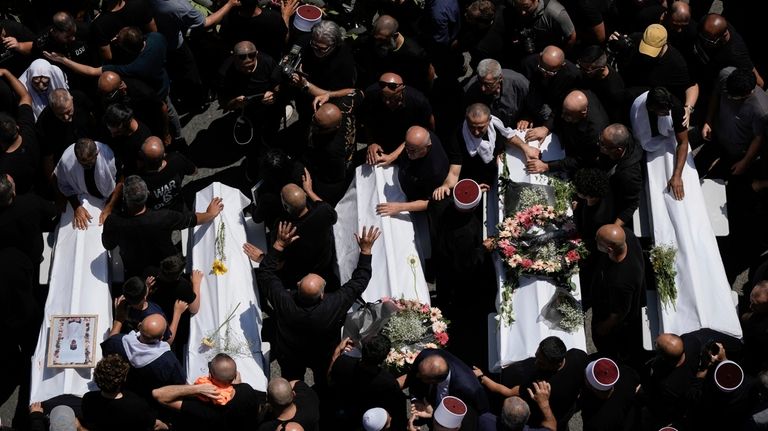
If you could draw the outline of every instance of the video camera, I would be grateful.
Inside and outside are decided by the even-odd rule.
[[[302,48],[298,45],[294,44],[291,48],[288,54],[283,57],[279,63],[280,70],[282,75],[284,79],[291,79],[294,73],[299,73],[298,69],[302,61]]]

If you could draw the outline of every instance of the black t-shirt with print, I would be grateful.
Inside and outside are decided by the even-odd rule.
[[[162,209],[170,209],[182,212],[186,210],[181,194],[182,183],[185,175],[190,175],[194,173],[196,169],[195,165],[188,159],[184,156],[178,153],[168,153],[166,156],[166,165],[162,170],[155,172],[142,172],[140,175],[147,185],[149,191],[149,195],[146,203],[147,207],[155,210]]]

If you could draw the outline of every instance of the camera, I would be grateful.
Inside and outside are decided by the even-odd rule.
[[[522,49],[525,54],[532,54],[536,52],[535,31],[531,28],[523,28],[519,33],[519,43]]]
[[[288,54],[285,55],[281,60],[279,64],[282,76],[286,79],[291,79],[292,75],[298,72],[298,69],[302,61],[302,48],[298,45],[294,44],[291,48]]]

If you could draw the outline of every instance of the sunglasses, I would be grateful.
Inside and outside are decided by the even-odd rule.
[[[401,83],[389,82],[379,81],[379,85],[381,89],[387,88],[391,90],[396,90],[405,84]]]
[[[243,61],[256,58],[257,53],[255,51],[253,52],[246,53],[240,54],[236,54],[236,56],[239,60]]]
[[[333,48],[333,44],[325,46],[325,47],[318,45],[315,41],[311,41],[310,44],[313,49],[320,53],[325,53],[329,51]]]
[[[538,70],[542,73],[547,76],[553,76],[557,74],[559,72],[560,68],[556,70],[550,70],[545,68],[539,63],[537,66]]]

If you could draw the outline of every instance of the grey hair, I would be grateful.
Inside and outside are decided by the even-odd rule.
[[[63,108],[74,99],[67,89],[63,88],[59,88],[52,91],[48,98],[52,109],[55,108]]]
[[[480,61],[477,67],[477,76],[481,78],[491,75],[493,79],[498,79],[502,74],[502,68],[499,62],[493,59],[488,58]]]
[[[335,22],[327,20],[323,20],[312,26],[311,33],[312,39],[328,43],[334,46],[338,46],[341,42],[342,38],[342,32],[339,26]]]
[[[76,158],[79,160],[86,160],[91,158],[94,154],[98,152],[98,148],[93,140],[88,138],[81,138],[76,141],[74,149]]]
[[[124,180],[123,191],[123,199],[129,211],[141,209],[145,204],[149,194],[149,192],[146,184],[142,178],[136,175],[131,175]]]
[[[482,103],[475,103],[471,105],[466,109],[466,117],[475,119],[485,117],[490,117],[491,113],[490,108],[486,105]]]
[[[514,395],[513,397],[507,398],[504,402],[501,415],[501,421],[507,430],[518,431],[523,430],[530,416],[530,408],[524,400]]]

